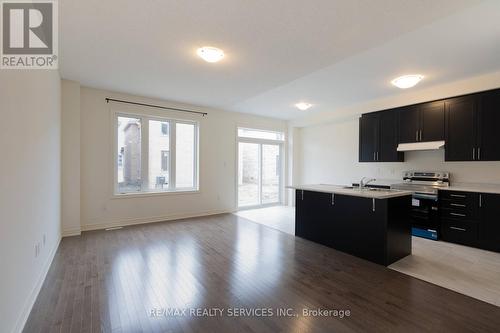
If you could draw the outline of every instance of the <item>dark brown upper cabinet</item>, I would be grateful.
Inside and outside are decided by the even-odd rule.
[[[494,91],[486,92],[479,95],[477,118],[477,135],[476,160],[483,161],[500,161],[500,90],[496,90]]]
[[[445,139],[446,143],[445,150],[445,161],[471,161],[476,160],[477,153],[476,149],[477,143],[476,137],[477,133],[477,96],[471,95],[449,99],[445,101],[446,114],[445,119]]]
[[[499,129],[500,121],[500,90],[496,90],[450,99],[446,101],[446,146],[445,161],[500,161],[500,133]]]
[[[377,160],[378,143],[379,123],[379,116],[377,111],[376,113],[363,114],[359,121],[359,162],[376,162]]]
[[[431,141],[439,141],[444,140],[445,124],[445,103],[442,101],[436,101],[438,102],[425,103],[420,106],[421,116],[421,128],[420,141],[426,142]]]
[[[404,162],[404,154],[397,151],[397,139],[398,135],[397,120],[397,113],[393,110],[371,113],[362,115],[359,122],[359,162]]]
[[[445,105],[443,101],[437,101],[408,107],[400,108],[399,111],[399,143],[407,143],[433,141],[437,141],[444,140],[445,120]]]
[[[408,143],[438,141],[445,140],[445,161],[500,161],[500,89],[487,91],[431,102],[364,114],[360,119],[360,131],[359,162],[404,162],[404,154],[397,152],[397,144],[402,143]]]
[[[398,112],[399,114],[399,143],[411,143],[419,141],[420,119],[420,110],[415,106],[411,106],[413,107],[400,108]]]

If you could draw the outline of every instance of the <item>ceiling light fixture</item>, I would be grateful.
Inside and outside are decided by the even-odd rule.
[[[391,81],[392,84],[397,87],[401,89],[405,89],[413,87],[421,81],[424,77],[423,75],[417,74],[413,74],[411,75],[406,75],[398,77]]]
[[[295,104],[295,108],[296,106],[299,110],[303,111],[307,110],[313,106],[311,105],[313,104],[302,102]]]
[[[213,63],[220,61],[223,57],[224,59],[224,51],[215,47],[206,46],[198,49],[197,50],[197,55],[207,62],[212,63]]]

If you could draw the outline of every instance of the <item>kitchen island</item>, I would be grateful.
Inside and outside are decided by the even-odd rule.
[[[357,188],[321,184],[316,185],[290,186],[296,190],[296,208],[295,235],[379,264],[387,266],[411,253],[411,208],[412,192],[385,189]]]

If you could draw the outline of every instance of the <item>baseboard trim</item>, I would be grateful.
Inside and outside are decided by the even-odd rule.
[[[15,333],[22,332],[32,309],[40,291],[47,275],[61,241],[62,237],[60,237],[56,245],[52,250],[42,268],[42,270],[34,287],[27,300],[26,300],[21,313],[12,332]]]
[[[206,216],[222,214],[230,213],[235,212],[230,209],[228,210],[217,210],[201,212],[197,213],[185,214],[176,214],[161,216],[143,218],[139,218],[119,219],[96,223],[89,223],[81,226],[81,231],[103,230],[102,229],[124,226],[128,226],[160,222],[185,219]]]
[[[62,237],[79,236],[81,235],[81,228],[79,227],[71,227],[73,228],[69,228],[63,229],[62,233]]]

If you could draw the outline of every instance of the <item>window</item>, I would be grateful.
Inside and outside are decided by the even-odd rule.
[[[167,151],[161,151],[161,168],[163,172],[168,172],[169,166],[169,152]]]
[[[177,180],[176,184],[178,188],[191,188],[194,186],[195,172],[193,161],[195,158],[195,127],[193,124],[183,123],[177,123],[176,132],[176,146],[177,156],[176,160]]]
[[[140,191],[142,181],[141,164],[141,118],[123,117],[119,116],[117,120],[118,136],[118,149],[117,169],[118,191],[121,193]]]
[[[116,138],[115,175],[116,179],[115,188],[115,194],[142,193],[194,190],[198,190],[198,124],[191,121],[182,121],[137,115],[116,114]]]
[[[238,128],[238,137],[243,138],[247,138],[260,139],[269,140],[284,141],[284,133],[280,132],[262,130],[252,129],[242,128]]]
[[[169,135],[169,124],[166,122],[162,122],[161,125],[161,129],[162,135],[167,136]]]

